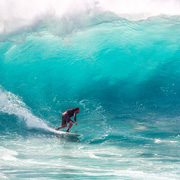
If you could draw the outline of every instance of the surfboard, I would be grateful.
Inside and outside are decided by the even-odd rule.
[[[74,133],[61,131],[59,130],[55,130],[51,128],[49,128],[49,132],[50,131],[56,134],[64,135],[71,136],[78,137],[82,136],[82,134]]]
[[[55,130],[55,133],[58,134],[63,134],[69,136],[75,136],[78,137],[83,135],[81,134],[73,133],[60,131],[59,130]]]
[[[78,137],[83,135],[81,134],[76,133],[64,132],[66,135],[71,136],[75,136]]]

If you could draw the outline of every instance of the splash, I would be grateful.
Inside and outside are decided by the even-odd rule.
[[[28,128],[39,128],[48,129],[48,126],[39,118],[33,115],[31,111],[29,110],[28,109],[24,102],[19,98],[15,95],[9,92],[2,90],[2,88],[1,86],[0,93],[0,111],[1,113],[5,113],[10,115],[14,115],[18,117],[21,120],[25,121]]]
[[[30,5],[28,0],[21,1],[9,0],[2,0],[0,3],[0,41],[12,40],[13,35],[20,35],[20,36],[35,32],[38,34],[45,29],[54,34],[58,36],[63,37],[67,35],[72,33],[78,29],[83,29],[103,22],[110,21],[115,19],[124,18],[128,20],[133,21],[145,20],[149,18],[162,15],[171,16],[178,16],[179,14],[180,2],[177,0],[168,0],[164,1],[160,0],[156,1],[152,0],[127,0],[129,1],[121,0],[87,0],[79,0],[81,1],[69,0],[65,2],[54,0],[40,0],[37,2],[36,0],[32,0]],[[9,8],[11,10],[9,13]]]

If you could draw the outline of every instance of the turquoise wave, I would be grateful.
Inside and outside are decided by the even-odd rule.
[[[32,0],[30,5],[28,1],[19,2],[5,0],[0,2],[0,130],[0,171],[0,179],[21,179],[26,178],[49,179],[142,179],[146,177],[150,179],[179,179],[179,136],[180,66],[180,31],[179,4],[178,0],[168,1],[143,1],[99,0],[93,1],[83,0],[62,2],[54,0],[38,1]],[[55,133],[54,129],[61,125],[61,115],[65,110],[80,106],[80,112],[77,116],[78,125],[72,127],[70,131],[82,134],[81,138],[69,138]]]
[[[133,110],[137,111],[146,109],[153,109],[154,112],[165,111],[177,113],[179,106],[178,104],[180,96],[179,90],[180,84],[180,49],[180,34],[178,17],[171,17],[163,16],[151,18],[143,21],[130,21],[120,18],[95,24],[82,29],[74,29],[73,34],[68,32],[64,37],[53,34],[46,26],[38,35],[37,31],[25,34],[11,36],[6,41],[1,43],[0,52],[0,68],[1,94],[9,92],[14,96],[25,104],[26,108],[38,117],[45,119],[52,125],[57,124],[57,119],[59,119],[59,114],[67,109],[78,106],[82,109],[82,115],[85,120],[86,113],[92,112],[89,119],[94,118],[92,114],[95,113],[97,120],[105,110],[111,114],[120,114],[127,110]],[[5,112],[7,113],[14,114],[11,108]],[[7,98],[5,98],[1,104],[6,104]],[[1,105],[2,112],[5,105]],[[14,97],[11,101],[14,105]],[[101,110],[98,113],[99,106]]]

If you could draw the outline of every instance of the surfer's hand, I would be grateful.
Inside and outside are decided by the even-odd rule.
[[[75,123],[76,126],[77,124],[77,122],[73,122]]]

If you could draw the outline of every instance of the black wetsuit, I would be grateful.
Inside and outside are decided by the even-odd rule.
[[[70,122],[68,121],[73,121],[69,118],[73,116],[74,116],[74,120],[76,123],[76,116],[75,109],[72,109],[68,110],[62,114],[62,125],[64,125],[68,123]]]

